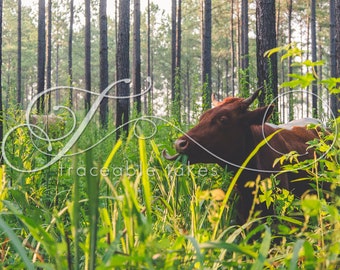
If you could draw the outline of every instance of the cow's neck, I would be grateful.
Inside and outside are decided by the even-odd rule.
[[[243,175],[245,179],[250,178],[249,180],[255,180],[258,175],[260,174],[262,178],[270,176],[266,171],[274,169],[272,167],[273,162],[275,159],[275,153],[271,151],[267,145],[264,145],[255,155],[249,162],[246,167],[256,170],[249,170],[245,169]],[[264,139],[262,133],[262,129],[261,125],[255,126],[256,125],[248,127],[245,131],[245,135],[244,142],[245,148],[243,160],[242,162],[248,157],[260,142]],[[265,131],[266,137],[276,130],[271,128],[267,129],[267,127]]]
[[[236,153],[230,161],[230,164],[219,164],[223,167],[226,167],[227,170],[236,173],[240,168],[249,155],[254,149],[258,143],[256,133],[255,134],[251,127],[249,127],[242,131],[243,137],[238,139],[241,140],[239,144],[240,148],[238,153]],[[256,179],[257,175],[260,174],[256,171],[246,169],[248,168],[257,169],[259,168],[258,155],[252,158],[243,170],[240,178],[238,181],[239,184],[244,185],[247,181],[251,181]]]

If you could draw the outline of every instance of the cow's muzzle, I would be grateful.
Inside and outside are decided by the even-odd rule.
[[[185,156],[185,150],[187,149],[188,145],[188,141],[184,139],[177,139],[174,144],[175,148],[177,152],[178,153],[174,155],[170,155],[165,151],[167,150],[163,150],[162,153],[163,157],[168,160],[176,160],[181,156],[184,154]]]
[[[174,155],[169,155],[165,149],[162,151],[162,153],[163,157],[168,160],[175,161],[173,160],[179,159],[177,158],[181,155],[178,153]]]
[[[188,141],[184,139],[177,139],[174,144],[175,146],[175,148],[178,153],[183,153],[181,154],[185,153],[186,150],[188,146]]]

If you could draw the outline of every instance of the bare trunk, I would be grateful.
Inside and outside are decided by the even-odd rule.
[[[132,79],[134,95],[137,95],[134,99],[135,105],[136,111],[137,109],[137,114],[141,114],[141,95],[140,97],[141,89],[141,50],[140,45],[141,47],[140,40],[140,0],[134,0],[134,16],[133,49],[133,69],[134,71],[132,75]]]
[[[72,87],[73,85],[73,61],[72,57],[73,43],[72,44],[73,38],[73,34],[74,14],[74,0],[70,0],[70,17],[69,28],[68,47],[68,74],[69,86]],[[72,107],[73,105],[73,93],[72,89],[70,89],[69,98],[69,106]]]
[[[275,0],[256,0],[256,32],[257,36],[256,40],[257,46],[257,67],[258,87],[264,87],[259,97],[259,106],[264,106],[267,102],[271,101],[278,96],[277,65],[277,55],[273,54],[270,58],[264,57],[264,53],[269,50],[277,47],[276,36],[276,19]],[[276,116],[274,113],[273,121],[277,121]]]
[[[291,44],[292,42],[292,15],[293,5],[292,0],[289,0],[288,5],[288,44]],[[294,118],[293,96],[293,94],[291,91],[289,94],[289,119],[291,122]],[[292,64],[292,59],[290,56],[288,59],[288,74],[292,74],[293,73]]]
[[[91,91],[91,1],[89,0],[85,0],[85,89]],[[91,106],[91,95],[90,93],[86,93],[85,102],[85,112],[88,112]]]
[[[107,29],[107,0],[100,0],[100,9],[99,13],[100,19],[100,92],[104,91],[108,85],[108,52]],[[102,128],[106,129],[108,124],[108,98],[103,98],[100,105],[100,120]]]
[[[22,88],[21,90],[22,83],[21,76],[22,76],[21,72],[22,62],[21,60],[22,56],[21,52],[22,50],[22,19],[21,21],[22,13],[22,4],[21,0],[18,0],[18,21],[17,30],[18,34],[17,51],[17,104],[18,108],[21,108],[23,104],[22,103]]]
[[[0,119],[3,119],[3,108],[2,103],[3,105],[2,85],[2,49],[0,49]],[[0,0],[0,48],[2,48],[2,30],[3,12],[3,0]],[[3,121],[0,121],[0,143],[2,143],[3,139]],[[0,165],[3,164],[2,152],[1,150],[0,157]]]
[[[48,0],[48,10],[47,29],[47,47],[46,66],[46,88],[49,89],[51,88],[52,65],[52,0]],[[47,96],[48,100],[48,107],[47,112],[49,113],[51,110],[51,92],[49,92]]]
[[[46,46],[46,42],[45,35],[46,37],[45,22],[45,0],[39,0],[39,6],[38,27],[38,71],[37,69],[38,77],[37,88],[38,94],[42,93],[44,91],[45,85],[45,66]],[[45,105],[44,101],[44,97],[42,97],[37,100],[37,108],[38,114],[40,114],[44,113]]]
[[[117,66],[116,70],[117,74],[117,80],[120,80],[129,78],[129,69],[130,65],[129,50],[130,44],[129,40],[130,36],[130,0],[119,0],[119,15],[118,34],[118,38],[116,60]],[[127,135],[129,128],[128,122],[129,120],[130,104],[130,100],[127,98],[122,98],[117,100],[116,117],[116,127],[119,128],[116,134],[116,139],[120,138],[121,134],[121,127],[125,131],[125,135]],[[130,95],[129,90],[129,85],[125,83],[121,83],[117,85],[117,96],[121,97]]]
[[[235,96],[235,84],[234,80],[235,68],[235,51],[234,32],[234,18],[233,20],[234,12],[234,0],[231,0],[230,19],[230,25],[231,49],[231,65],[230,69],[231,71],[230,75],[231,79],[231,88],[232,96]]]
[[[212,28],[211,20],[212,22],[211,13],[211,0],[204,0],[203,12],[202,43],[202,56],[201,60],[202,64],[202,76],[201,80],[203,85],[203,110],[209,109],[211,106],[211,92],[212,94],[211,85],[211,26]]]
[[[248,21],[248,0],[242,0],[241,15],[241,43],[240,41],[241,49],[241,71],[242,69],[241,77],[242,75],[241,82],[241,87],[242,95],[245,97],[249,96],[249,41],[248,34],[249,30]]]
[[[317,61],[317,46],[316,27],[316,4],[315,0],[311,0],[311,37],[312,61],[315,62]],[[318,112],[317,102],[318,96],[318,91],[316,82],[314,81],[312,85],[312,116],[316,118],[317,118]],[[317,74],[317,66],[315,66],[314,69]]]

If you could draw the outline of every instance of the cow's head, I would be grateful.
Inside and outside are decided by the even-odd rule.
[[[250,111],[249,107],[259,94],[260,89],[247,99],[230,97],[225,99],[221,102],[213,101],[215,107],[205,112],[201,117],[198,124],[174,142],[177,153],[175,156],[171,156],[164,152],[164,158],[171,160],[175,160],[181,155],[187,156],[189,164],[198,163],[216,163],[222,166],[226,164],[223,160],[241,165],[241,163],[248,154],[246,149],[247,145],[247,140],[251,139],[250,130],[250,125],[261,125],[271,114],[273,110],[273,106],[263,107]]]

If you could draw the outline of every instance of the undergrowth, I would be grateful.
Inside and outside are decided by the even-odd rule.
[[[316,192],[308,194],[301,199],[295,197],[286,190],[277,188],[275,175],[269,179],[257,179],[250,183],[256,186],[256,200],[266,203],[269,208],[273,203],[276,215],[263,218],[254,212],[245,225],[240,226],[235,223],[235,204],[238,195],[232,190],[240,172],[233,175],[215,165],[184,165],[179,162],[171,163],[162,158],[161,150],[165,148],[172,152],[172,143],[180,134],[167,122],[155,120],[157,128],[153,135],[153,128],[140,124],[131,127],[130,132],[124,139],[116,141],[111,136],[92,149],[87,149],[108,133],[97,129],[94,122],[65,157],[46,169],[32,173],[18,172],[6,165],[1,167],[0,198],[0,266],[6,269],[208,269],[338,269],[340,265],[340,217],[339,213],[340,201],[337,191],[340,180],[339,153],[340,140],[337,133],[332,133],[310,143],[317,153],[325,155],[304,168],[315,183]],[[27,130],[23,128],[14,134],[5,152],[13,163],[28,170],[41,167],[52,159],[34,148]],[[296,162],[292,153],[276,162],[291,161],[285,168],[289,170],[302,165]],[[331,192],[325,193],[316,187],[322,182],[331,184]],[[63,144],[55,142],[52,149],[61,149]],[[331,127],[334,131],[340,120],[336,118]],[[260,144],[251,155],[257,154]],[[334,86],[330,91],[338,91]],[[41,149],[45,149],[47,145],[41,145]]]

